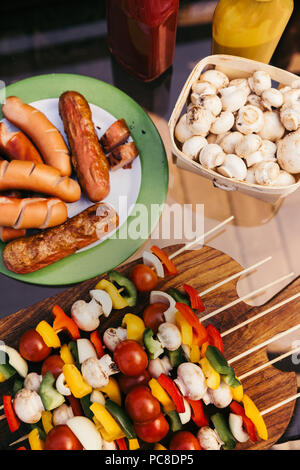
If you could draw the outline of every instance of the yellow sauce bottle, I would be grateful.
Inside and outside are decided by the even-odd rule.
[[[293,0],[220,0],[215,10],[213,22],[213,54],[226,54],[244,57],[266,63],[269,62],[282,35],[292,13],[294,4]]]

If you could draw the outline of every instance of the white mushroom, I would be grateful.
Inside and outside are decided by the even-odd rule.
[[[273,107],[278,108],[282,106],[283,102],[283,96],[281,92],[277,89],[273,88],[269,88],[271,89],[265,90],[262,94],[262,103],[265,108],[271,111]]]
[[[215,120],[211,125],[210,130],[211,133],[216,134],[222,134],[228,131],[233,127],[234,123],[234,116],[232,112],[228,111],[223,111]]]
[[[244,135],[239,132],[235,131],[236,132],[230,132],[226,134],[225,135],[221,140],[219,143],[220,147],[222,148],[224,152],[228,154],[232,154],[236,153],[237,155],[236,148],[237,144],[239,144],[244,137]]]
[[[272,185],[274,180],[276,180],[279,175],[279,173],[280,169],[278,164],[274,162],[270,161],[264,161],[262,162],[257,164],[255,168],[255,178],[258,184],[265,185]]]
[[[93,299],[88,303],[83,300],[79,300],[74,303],[71,308],[71,315],[73,319],[79,328],[84,331],[92,331],[98,328],[100,322],[99,318],[103,313],[103,308]]]
[[[192,91],[197,94],[202,96],[205,95],[211,95],[216,94],[216,87],[211,84],[211,83],[203,81],[197,81],[193,83],[192,87]]]
[[[33,424],[38,422],[41,418],[44,407],[41,399],[37,392],[33,391],[23,388],[17,393],[13,401],[14,410],[18,418],[22,421],[29,424]]]
[[[200,153],[199,157],[199,161],[203,167],[207,168],[208,169],[212,169],[220,165],[224,162],[225,158],[225,154],[220,146],[216,144],[209,144],[203,148]]]
[[[281,93],[283,97],[283,104],[288,105],[299,104],[300,102],[300,89],[298,88],[296,89],[291,89],[282,94],[282,90],[280,90]]]
[[[232,434],[237,441],[241,443],[246,442],[249,440],[249,436],[247,432],[243,429],[243,420],[242,416],[231,413],[229,415],[229,426],[232,433]]]
[[[180,143],[184,143],[187,140],[193,135],[190,128],[188,127],[186,118],[186,114],[185,114],[180,117],[180,118],[177,124],[176,125],[174,133],[176,138]]]
[[[117,450],[117,446],[115,442],[116,441],[110,441],[112,442],[107,441],[102,438],[102,450],[107,450],[105,451],[112,450]]]
[[[263,155],[260,149],[255,152],[246,156],[245,157],[246,164],[248,168],[261,162],[264,161]]]
[[[103,341],[106,347],[112,352],[114,351],[118,344],[126,339],[127,339],[127,330],[123,328],[119,327],[117,328],[108,328],[104,333],[103,337]]]
[[[275,161],[276,159],[277,146],[274,142],[264,139],[262,142],[260,149],[259,149],[263,156],[263,160],[268,161]]]
[[[197,434],[197,437],[199,441],[201,448],[205,450],[220,450],[220,449],[223,444],[216,431],[208,426],[205,426],[200,428]]]
[[[230,81],[229,86],[235,86],[239,88],[241,88],[249,95],[251,91],[249,86],[248,79],[246,78],[238,78]]]
[[[93,345],[89,339],[85,338],[79,338],[76,342],[77,346],[78,356],[78,360],[81,365],[86,359],[88,359],[92,357],[96,357],[97,359],[97,354],[95,349]]]
[[[200,367],[193,363],[187,362],[179,365],[177,372],[177,377],[175,381],[183,395],[184,396],[192,400],[200,400],[203,396],[207,389],[204,375]]]
[[[217,137],[219,137],[215,134],[210,134],[212,133],[208,134],[207,138],[206,136],[207,143],[211,144],[216,143]]]
[[[104,316],[107,317],[110,315],[113,306],[111,297],[110,296],[107,292],[101,289],[94,289],[89,292],[92,299],[93,299],[100,304],[103,311]]]
[[[54,409],[52,417],[52,421],[54,426],[61,425],[65,425],[69,419],[71,419],[74,415],[73,411],[71,407],[65,404],[61,404],[58,408]]]
[[[103,369],[100,364],[98,358],[90,358],[83,362],[81,369],[82,374],[85,379],[89,385],[93,388],[101,388],[107,385],[109,381],[109,377],[107,373]]]
[[[258,132],[261,138],[272,141],[276,141],[282,138],[285,132],[285,129],[280,120],[279,112],[275,111],[268,111],[263,114],[263,127]]]
[[[235,86],[230,86],[221,90],[220,91],[222,106],[222,110],[233,112],[238,111],[241,107],[245,105],[248,96],[247,92],[244,88]]]
[[[289,134],[282,139],[278,143],[277,151],[277,155],[278,161],[282,169],[290,173],[295,174],[300,172],[300,130]]]
[[[200,76],[200,80],[201,82],[205,81],[211,84],[218,90],[222,88],[227,87],[229,83],[229,80],[227,76],[222,72],[221,71],[212,69],[213,70],[208,70],[205,72]]]
[[[260,108],[252,105],[246,105],[240,109],[237,116],[236,121],[236,129],[240,132],[244,134],[249,134],[261,131],[264,125],[264,115]]]
[[[246,177],[245,181],[248,183],[254,184],[258,183],[256,182],[255,173],[255,166],[250,167],[252,168],[248,168]]]
[[[219,386],[216,390],[208,389],[209,397],[210,395],[211,403],[213,404],[218,408],[225,408],[231,403],[232,399],[232,395],[230,389],[228,385],[221,381],[220,385]]]
[[[283,105],[280,111],[280,117],[281,121],[285,128],[289,131],[296,131],[300,126],[300,101],[299,103],[289,104],[287,104]]]
[[[181,334],[177,326],[172,323],[165,322],[165,323],[160,324],[158,329],[157,336],[157,337],[161,344],[163,348],[165,348],[170,351],[174,351],[178,349],[180,347],[181,343]]]
[[[250,134],[243,136],[243,137],[237,144],[235,148],[235,152],[239,157],[244,158],[249,155],[257,151],[261,147],[262,141],[262,140],[258,135],[254,134]]]
[[[172,367],[169,360],[167,356],[162,357],[164,358],[158,358],[150,360],[148,366],[148,371],[151,376],[152,377],[157,379],[163,372],[165,375],[169,375],[169,374],[172,369]]]
[[[196,105],[201,107],[209,111],[215,116],[219,115],[222,109],[222,104],[221,100],[216,94],[208,95],[200,95],[196,93],[192,93],[191,96],[191,101],[193,105]]]
[[[262,98],[259,96],[255,94],[251,94],[247,96],[247,101],[246,103],[259,108],[262,110],[264,110],[264,108],[262,104]]]
[[[93,390],[90,396],[90,399],[91,403],[98,403],[104,405],[105,405],[105,397],[103,393],[101,391],[97,390]]]
[[[39,393],[40,386],[42,379],[42,375],[40,375],[34,372],[30,372],[26,377],[24,381],[24,388]]]
[[[205,137],[209,132],[211,125],[214,120],[213,114],[209,111],[198,106],[193,105],[189,109],[187,113],[187,125],[193,135],[199,135]]]
[[[297,79],[293,81],[291,87],[294,89],[300,89],[300,79]]]
[[[193,136],[184,143],[182,149],[183,153],[190,158],[196,161],[198,160],[199,154],[203,147],[205,147],[208,143],[205,137],[199,136]]]
[[[118,367],[116,363],[114,362],[109,354],[104,354],[98,361],[102,369],[108,376],[113,375],[120,372]]]
[[[234,154],[229,154],[225,156],[225,159],[223,164],[217,168],[218,173],[222,174],[224,176],[231,178],[235,178],[242,181],[246,178],[247,172],[247,168],[244,162],[241,158]]]
[[[273,181],[273,185],[276,186],[288,186],[296,183],[296,180],[294,176],[284,170],[280,170],[279,176]]]
[[[253,92],[260,96],[264,91],[272,87],[271,79],[270,75],[267,72],[263,71],[257,71],[253,73],[252,77],[249,77],[248,82],[250,87]]]

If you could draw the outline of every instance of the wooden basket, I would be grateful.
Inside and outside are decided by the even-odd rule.
[[[284,198],[296,190],[300,185],[300,177],[296,174],[297,182],[291,185],[282,187],[276,186],[268,187],[241,181],[223,176],[213,170],[204,168],[201,164],[188,158],[181,150],[174,136],[174,129],[180,117],[184,110],[193,83],[198,80],[202,72],[208,68],[215,68],[224,72],[230,79],[247,77],[257,70],[263,70],[269,73],[273,80],[277,82],[280,86],[291,85],[293,81],[299,79],[299,77],[291,73],[275,67],[259,62],[240,57],[225,55],[213,55],[205,58],[198,63],[193,70],[187,80],[179,96],[171,116],[168,124],[169,128],[174,160],[178,167],[182,168],[200,175],[211,180],[215,187],[228,191],[238,191],[264,201],[271,203],[276,203],[279,199]]]

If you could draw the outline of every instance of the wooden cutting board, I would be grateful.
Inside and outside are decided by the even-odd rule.
[[[166,278],[158,283],[157,290],[165,290],[170,287],[182,288],[183,283],[189,283],[200,292],[222,280],[242,270],[241,266],[227,255],[211,247],[205,246],[201,250],[185,251],[174,260],[179,272],[178,276]],[[20,335],[26,330],[35,327],[41,319],[53,321],[51,310],[56,302],[69,314],[72,303],[79,299],[89,300],[89,291],[104,275],[77,285],[55,296],[49,298],[0,320],[0,339],[17,348]],[[229,335],[224,337],[225,357],[229,359],[285,330],[298,324],[300,320],[300,297],[290,303],[274,311],[262,318]],[[243,381],[245,391],[255,402],[261,411],[297,393],[296,377],[294,372],[283,372],[270,366],[264,370],[251,376]],[[299,277],[262,307],[252,307],[242,302],[212,318],[210,322],[222,332],[234,326],[298,292],[300,288],[300,279]],[[255,444],[247,443],[237,448],[258,449],[266,449],[273,445],[284,432],[292,417],[295,402],[291,402],[265,416],[270,438],[267,442],[261,440]],[[238,298],[236,290],[237,278],[203,297],[206,310],[206,314]],[[234,368],[238,376],[267,361],[267,349],[263,348],[235,363]],[[108,327],[120,325],[123,315],[127,312],[141,314],[148,301],[148,295],[140,295],[138,307],[113,312],[108,319],[103,319],[100,327],[101,333]],[[4,419],[0,424],[0,440],[2,448],[7,448],[8,444],[27,432],[22,428],[12,436]],[[142,260],[137,260],[119,268],[120,272],[127,274],[133,266]],[[9,383],[0,384],[2,394],[9,390]],[[177,245],[165,249],[170,255],[181,246]]]

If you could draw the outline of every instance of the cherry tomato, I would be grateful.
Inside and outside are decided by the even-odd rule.
[[[82,445],[75,435],[70,429],[67,425],[58,425],[54,427],[48,434],[45,441],[45,450],[84,450]]]
[[[20,339],[19,346],[19,350],[22,357],[27,360],[33,362],[39,362],[45,359],[51,353],[51,349],[45,343],[41,335],[35,330],[31,329],[23,333]]]
[[[191,432],[185,431],[179,431],[172,437],[169,448],[171,450],[201,450],[201,448],[200,444],[198,440]]]
[[[161,410],[159,401],[153,396],[150,390],[147,386],[141,385],[134,388],[130,391],[126,397],[125,402],[125,407],[127,412],[133,421],[137,423],[142,423],[148,421],[152,421],[156,418],[161,414]]]
[[[159,415],[155,420],[142,423],[134,423],[134,428],[138,437],[145,442],[152,443],[158,442],[164,438],[167,434],[169,430],[169,425],[163,414],[159,414]]]
[[[144,310],[143,314],[143,318],[145,325],[151,329],[154,333],[157,333],[158,328],[161,324],[165,322],[164,312],[168,309],[168,305],[161,302],[156,303],[151,304]]]
[[[154,289],[158,282],[158,278],[156,272],[149,267],[143,264],[137,264],[132,270],[130,274],[130,278],[139,292],[146,292],[150,291]]]
[[[51,355],[43,362],[41,372],[42,376],[43,376],[49,371],[51,372],[55,379],[62,373],[62,369],[64,365],[64,362],[59,355]]]
[[[151,377],[148,371],[144,370],[140,375],[134,377],[126,376],[122,374],[119,375],[118,380],[121,391],[126,395],[128,394],[130,390],[139,385],[147,385],[151,378]]]
[[[140,345],[136,341],[130,340],[125,340],[118,344],[114,352],[114,360],[117,364],[119,368],[121,373],[128,376],[137,376],[141,374],[147,367],[148,363],[148,358],[146,353]]]

